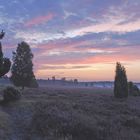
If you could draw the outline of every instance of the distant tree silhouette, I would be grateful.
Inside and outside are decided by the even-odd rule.
[[[122,66],[120,62],[117,62],[116,65],[116,72],[114,84],[114,96],[118,98],[123,98],[128,96],[128,89],[127,78],[126,71],[124,67],[125,66]]]
[[[11,64],[10,60],[8,58],[4,58],[3,55],[1,41],[0,44],[0,77],[4,76],[5,74],[9,72]],[[2,29],[2,32],[0,34],[0,40],[3,39],[3,38],[5,34],[5,31],[4,33]]]
[[[54,84],[56,79],[54,75],[52,78],[52,81]]]
[[[62,79],[61,77],[61,82],[64,86],[66,82],[66,78],[64,77]]]
[[[74,84],[77,85],[78,83],[78,79],[74,79]]]
[[[25,42],[21,42],[18,46],[16,52],[13,52],[13,63],[11,71],[12,75],[11,76],[11,80],[14,85],[19,87],[23,87],[21,88],[24,89],[24,87],[32,87],[32,85],[36,85],[35,80],[36,80],[33,72],[33,62],[32,64],[33,55],[31,51],[30,46]]]

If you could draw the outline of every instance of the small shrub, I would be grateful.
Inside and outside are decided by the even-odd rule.
[[[140,91],[138,87],[137,86],[132,83],[134,82],[129,82],[128,85],[129,95],[138,96],[140,95]]]
[[[19,91],[13,87],[8,87],[5,89],[4,89],[3,93],[4,92],[3,96],[3,100],[6,102],[15,101],[20,99],[21,95]]]

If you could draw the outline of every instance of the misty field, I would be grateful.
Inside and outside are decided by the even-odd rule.
[[[108,88],[63,88],[65,87],[58,88],[49,87],[43,88],[31,89],[27,88],[23,91],[21,100],[7,104],[0,104],[0,139],[3,140],[136,140],[140,139],[140,97],[128,97],[128,99],[117,99],[113,97],[113,90]],[[2,101],[2,90],[0,97]]]

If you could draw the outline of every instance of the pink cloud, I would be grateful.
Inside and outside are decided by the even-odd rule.
[[[51,13],[48,14],[44,16],[39,16],[32,19],[26,22],[25,25],[26,27],[30,27],[35,25],[42,24],[42,23],[47,22],[53,19],[55,15]]]
[[[112,50],[115,50],[116,52],[117,53],[104,54],[91,57],[85,58],[84,61],[81,62],[81,64],[90,64],[94,63],[92,64],[99,63],[113,63],[118,61],[123,62],[121,61],[125,62],[129,62],[140,61],[140,59],[139,55],[140,51],[137,48],[140,46],[133,46],[133,48],[130,46],[128,46],[124,48],[123,47],[121,48],[117,48],[119,49],[114,48],[114,49],[112,47]]]
[[[37,66],[39,64],[49,64],[53,65],[70,64],[89,64],[106,63],[114,63],[118,61],[123,62],[121,61],[128,62],[139,61],[140,59],[139,55],[140,53],[139,49],[138,51],[139,46],[125,46],[127,47],[123,47],[107,48],[101,49],[106,52],[104,53],[99,53],[93,56],[87,56],[75,57],[66,56],[64,59],[64,57],[60,55],[60,56],[51,57],[51,58],[48,56],[41,53],[40,55],[35,54],[34,62],[35,60],[35,66]],[[112,53],[107,53],[108,51],[112,51]],[[98,48],[95,48],[95,52],[96,50]],[[83,51],[86,51],[85,48]],[[82,53],[82,51],[80,52]],[[45,50],[44,51],[45,53]]]

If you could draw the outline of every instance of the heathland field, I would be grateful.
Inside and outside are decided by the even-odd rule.
[[[126,99],[118,99],[114,98],[113,94],[113,90],[108,88],[81,88],[49,87],[44,88],[32,89],[27,88],[22,92],[22,96],[21,100],[15,102],[11,102],[7,104],[0,104],[0,140],[140,140],[140,97],[132,97],[130,96]],[[1,101],[2,99],[2,87],[1,89]]]

